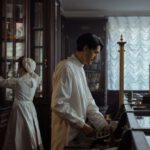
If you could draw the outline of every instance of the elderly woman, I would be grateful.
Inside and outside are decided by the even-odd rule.
[[[33,102],[32,103],[35,93],[35,92],[40,82],[40,78],[34,71],[36,67],[36,63],[30,58],[21,57],[19,60],[18,72],[20,76],[19,78],[14,78],[4,79],[0,76],[0,86],[3,87],[11,88],[15,90],[15,96],[14,101],[10,115],[7,128],[5,140],[3,148],[3,150],[43,150],[43,147],[40,133],[38,121],[36,111]]]

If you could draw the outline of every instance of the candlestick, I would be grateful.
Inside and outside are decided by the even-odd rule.
[[[124,98],[124,44],[127,43],[123,41],[123,36],[121,35],[120,41],[116,43],[119,44],[120,48],[119,53],[120,51],[120,81],[118,82],[120,82],[119,97],[119,107],[120,109],[123,104]]]
[[[149,66],[149,94],[150,92],[150,64]]]

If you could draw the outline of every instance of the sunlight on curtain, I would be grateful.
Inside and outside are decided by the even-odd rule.
[[[108,18],[107,31],[107,49],[108,77],[108,85],[107,85],[109,90],[118,90],[119,88],[119,54],[118,49],[119,51],[119,45],[116,43],[121,40],[120,39],[121,33],[125,42],[128,42],[125,44],[124,63],[124,89],[127,90],[149,90],[149,75],[150,53],[150,17],[110,17]]]

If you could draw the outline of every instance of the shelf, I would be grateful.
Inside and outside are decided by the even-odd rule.
[[[4,41],[11,42],[17,42],[15,43],[19,42],[17,43],[23,43],[24,41],[23,37],[22,39],[10,38],[2,38],[1,41],[2,41],[6,42]]]
[[[24,18],[15,19],[7,17],[0,17],[3,23],[4,22],[9,22],[7,23],[11,22],[10,23],[14,21],[18,23],[22,23],[24,20]]]
[[[89,70],[85,69],[85,72],[88,73],[100,73],[100,70],[95,70],[97,69],[91,70]]]
[[[43,32],[43,27],[33,27],[33,30],[37,31],[42,30]]]
[[[34,46],[35,49],[39,49],[44,47],[43,46]]]

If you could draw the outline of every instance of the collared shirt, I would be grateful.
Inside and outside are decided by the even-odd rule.
[[[53,91],[51,104],[52,112],[52,145],[51,149],[54,150],[59,150],[59,147],[61,147],[60,149],[65,145],[66,145],[77,136],[78,133],[80,132],[77,127],[83,127],[83,126],[85,122],[86,118],[88,118],[90,122],[94,125],[96,129],[100,129],[100,128],[105,126],[105,120],[103,116],[99,111],[99,109],[96,105],[88,86],[83,66],[85,66],[73,55],[67,59],[60,62],[57,66],[55,71],[53,75]]]

